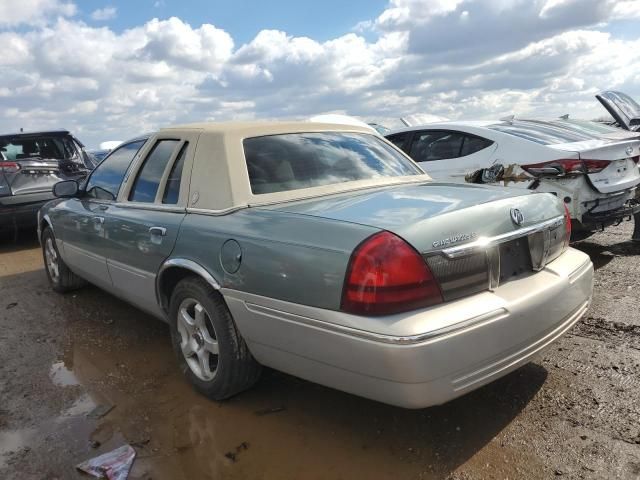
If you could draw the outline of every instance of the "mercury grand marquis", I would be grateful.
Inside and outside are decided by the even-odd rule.
[[[366,128],[318,123],[199,123],[174,127],[124,143],[105,159],[82,184],[69,180],[54,185],[55,199],[39,211],[39,232],[47,274],[54,290],[65,293],[89,281],[170,324],[171,338],[182,371],[199,392],[220,401],[252,386],[265,366],[350,393],[407,408],[419,408],[442,403],[469,392],[521,366],[569,330],[587,310],[592,295],[593,267],[588,255],[569,247],[570,221],[563,203],[551,193],[529,193],[485,186],[435,182],[398,148]]]

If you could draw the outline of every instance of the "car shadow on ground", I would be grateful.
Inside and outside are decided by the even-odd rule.
[[[596,269],[602,268],[616,257],[636,256],[640,254],[640,243],[629,240],[613,244],[605,245],[586,240],[572,244],[572,247],[580,250],[589,255]]]

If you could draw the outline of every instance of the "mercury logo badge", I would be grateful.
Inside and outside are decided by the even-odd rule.
[[[514,224],[520,226],[524,221],[524,217],[520,210],[516,208],[511,208],[510,213],[511,218]]]
[[[625,149],[627,155],[631,155],[633,152],[633,147],[629,146]]]

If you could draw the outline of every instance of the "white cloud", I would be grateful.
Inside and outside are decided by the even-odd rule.
[[[640,39],[616,36],[614,24],[618,19],[639,18],[639,2],[604,0],[392,0],[385,11],[361,24],[352,32],[324,41],[276,30],[262,30],[246,44],[237,45],[229,32],[210,24],[191,25],[178,18],[155,19],[121,32],[92,26],[70,17],[76,10],[72,4],[51,0],[23,0],[14,4],[25,8],[4,23],[0,38],[5,54],[0,57],[1,96],[5,115],[0,117],[0,131],[15,130],[17,125],[27,128],[65,127],[71,129],[89,146],[110,138],[125,138],[172,123],[200,120],[295,117],[302,118],[326,112],[342,112],[389,123],[402,116],[420,112],[452,118],[494,118],[510,114],[601,116],[603,112],[593,97],[598,90],[613,87],[640,98]]]
[[[37,25],[45,24],[48,18],[60,16],[73,16],[76,12],[76,6],[69,1],[57,0],[2,0],[0,3],[0,27],[10,27],[24,24]]]
[[[103,8],[94,10],[90,15],[93,20],[100,21],[105,21],[110,20],[116,18],[117,14],[117,8],[112,6],[108,6]]]

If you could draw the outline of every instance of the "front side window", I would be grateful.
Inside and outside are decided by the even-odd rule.
[[[422,171],[409,160],[379,137],[369,134],[341,132],[324,132],[320,133],[297,133],[248,138],[243,141],[245,156],[252,192],[256,194],[272,193],[368,179],[414,175],[423,175]]]
[[[98,165],[89,178],[86,185],[85,189],[87,197],[103,200],[115,200],[124,177],[132,161],[139,150],[145,142],[145,139],[120,146],[105,158],[103,162]]]
[[[150,203],[154,202],[164,172],[172,155],[180,142],[177,140],[159,140],[148,155],[138,173],[129,196],[130,201]]]
[[[439,131],[426,131],[415,134],[410,150],[410,156],[417,162],[441,160],[459,157],[462,145],[465,136],[457,132]]]

